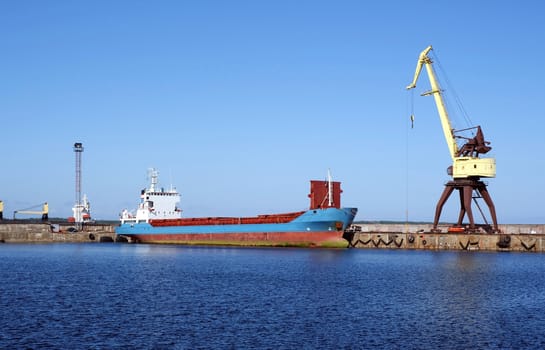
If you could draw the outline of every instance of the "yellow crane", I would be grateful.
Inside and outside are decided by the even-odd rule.
[[[405,88],[409,90],[414,88],[424,65],[431,85],[431,90],[422,94],[422,96],[433,95],[439,115],[444,135],[453,164],[448,169],[448,173],[453,179],[446,184],[443,192],[437,204],[434,218],[433,231],[438,231],[437,227],[443,206],[451,194],[455,189],[459,191],[461,208],[457,224],[458,229],[462,227],[463,217],[467,214],[469,221],[469,231],[475,231],[476,228],[471,207],[472,199],[478,205],[476,198],[483,198],[489,208],[493,223],[492,230],[486,224],[485,229],[488,231],[499,232],[494,204],[483,181],[479,180],[483,178],[493,178],[496,174],[496,164],[494,158],[479,158],[479,154],[484,154],[491,150],[489,142],[485,141],[483,133],[480,126],[459,130],[453,130],[443,98],[442,91],[435,74],[432,60],[428,55],[433,46],[429,46],[419,54],[413,81]],[[456,134],[469,130],[475,130],[475,136],[470,138]],[[464,143],[460,148],[456,139],[463,139]],[[474,198],[473,193],[479,194]]]
[[[48,219],[48,204],[46,201],[45,203],[24,209],[14,211],[13,215],[13,219],[15,220],[17,214],[36,215],[41,215],[42,217],[41,216],[42,221],[47,221]],[[39,210],[33,210],[31,209],[36,209],[38,208],[40,207],[43,209]]]

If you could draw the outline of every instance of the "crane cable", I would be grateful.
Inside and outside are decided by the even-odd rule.
[[[414,128],[414,119],[415,121],[414,112],[414,89],[410,89],[410,97],[407,97],[411,100],[410,101],[408,104],[410,103],[410,115],[411,129]]]
[[[24,209],[20,209],[16,210],[16,212],[25,211],[27,211],[40,208],[41,207],[43,208],[44,203],[40,203],[42,204],[38,204]]]
[[[406,124],[406,164],[405,168],[406,172],[405,176],[406,185],[405,183],[406,189],[405,187],[406,192],[405,197],[406,202],[405,205],[406,206],[405,211],[405,227],[406,233],[408,233],[409,227],[409,136],[410,129],[414,128],[414,89],[411,89],[407,98],[407,103],[406,108],[409,109],[410,107],[410,124],[411,126],[409,130],[408,124]]]
[[[464,107],[461,99],[457,93],[453,85],[450,81],[447,74],[442,65],[437,55],[433,49],[431,52],[433,56],[433,60],[437,65],[441,72],[441,76],[445,78],[444,79],[449,90],[451,95],[452,95],[458,108],[461,112],[464,120],[466,124],[466,127],[470,127],[474,125]]]

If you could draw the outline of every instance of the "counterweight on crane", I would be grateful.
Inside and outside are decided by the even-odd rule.
[[[431,86],[431,90],[422,94],[422,96],[433,95],[439,115],[444,135],[453,164],[448,169],[449,174],[454,178],[446,184],[442,195],[437,205],[434,220],[433,229],[437,232],[437,227],[443,206],[454,189],[459,190],[461,206],[457,226],[461,227],[464,216],[467,214],[469,221],[469,231],[475,231],[476,229],[471,207],[472,200],[476,200],[472,193],[477,192],[489,207],[493,223],[493,232],[499,232],[498,228],[494,204],[487,190],[486,185],[480,178],[493,178],[496,174],[495,158],[479,158],[479,154],[484,154],[491,150],[489,142],[485,141],[483,133],[480,126],[455,131],[452,127],[442,96],[442,92],[433,68],[433,62],[427,54],[432,50],[432,46],[428,46],[419,56],[413,80],[411,84],[405,87],[409,90],[415,88],[423,66],[425,66]],[[471,129],[475,130],[475,136],[471,138],[464,137],[456,134]],[[460,148],[457,143],[457,139],[463,139],[465,143]]]

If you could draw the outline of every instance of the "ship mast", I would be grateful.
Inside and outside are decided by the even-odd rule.
[[[330,169],[328,169],[328,207],[332,207],[333,203],[333,185]]]

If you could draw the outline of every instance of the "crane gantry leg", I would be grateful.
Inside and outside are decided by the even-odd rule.
[[[466,213],[470,223],[470,229],[474,229],[474,219],[471,204],[472,204],[473,190],[473,186],[464,186],[463,188],[459,188],[460,201],[461,205],[460,208],[460,212],[457,224],[458,226],[462,226],[464,216]]]
[[[493,224],[493,232],[499,232],[494,204],[484,182],[477,179],[455,179],[445,184],[445,188],[437,204],[432,231],[437,232],[437,228],[442,210],[444,205],[452,193],[454,189],[459,190],[460,202],[460,210],[457,225],[461,226],[466,213],[469,220],[469,231],[475,231],[476,229],[473,215],[471,207],[473,197],[472,195],[475,190],[481,195],[489,209]]]

